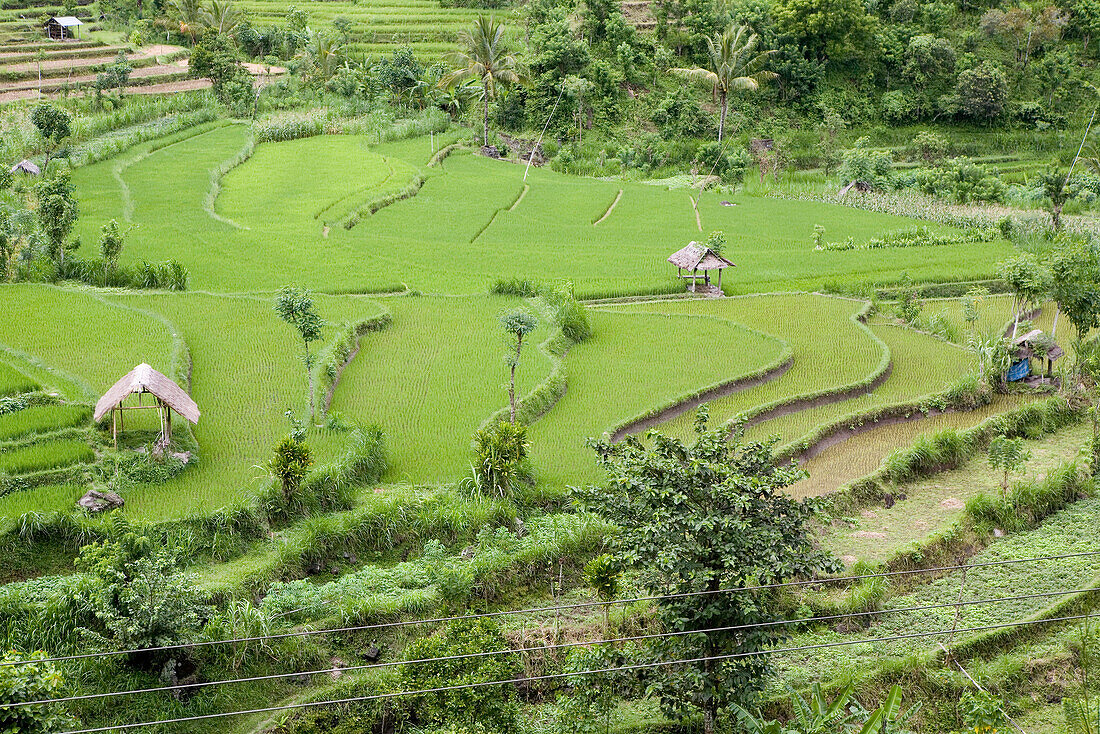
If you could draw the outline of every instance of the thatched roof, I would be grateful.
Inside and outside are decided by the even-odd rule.
[[[196,425],[200,415],[198,407],[188,394],[173,381],[147,364],[139,365],[113,385],[96,404],[94,415],[95,422],[99,422],[113,409],[119,406],[129,395],[137,393],[149,393],[160,399],[177,413]]]
[[[722,257],[706,247],[696,242],[692,242],[668,258],[668,262],[680,268],[688,270],[718,270],[735,265],[732,262]]]
[[[1038,356],[1038,351],[1034,348],[1037,339],[1044,334],[1040,329],[1034,329],[1026,334],[1017,336],[1014,342],[1017,348],[1015,355],[1019,359],[1034,357]],[[1057,344],[1054,344],[1046,350],[1044,357],[1052,361],[1055,361],[1065,354],[1064,350]]]
[[[14,174],[20,172],[35,175],[39,175],[41,172],[39,167],[35,164],[28,160],[25,159],[14,165],[10,170],[10,173]]]

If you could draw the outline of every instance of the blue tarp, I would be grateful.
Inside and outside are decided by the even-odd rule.
[[[1010,367],[1007,374],[1007,379],[1009,382],[1018,381],[1028,376],[1030,372],[1030,366],[1029,361],[1025,359],[1013,363]]]

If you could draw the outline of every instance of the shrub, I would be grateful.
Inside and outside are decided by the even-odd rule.
[[[998,202],[1005,196],[1006,186],[994,169],[977,164],[965,157],[959,157],[948,162],[940,167],[919,172],[917,176],[917,184],[925,193],[940,196],[948,196],[958,203],[963,204],[979,201]]]
[[[846,183],[855,182],[863,182],[877,189],[892,189],[894,176],[892,155],[888,152],[872,150],[868,138],[864,137],[856,141],[854,147],[846,152],[839,173],[841,180]]]
[[[495,425],[478,430],[474,436],[474,447],[475,463],[473,467],[473,483],[480,491],[508,496],[516,485],[530,480],[532,476],[528,458],[528,445],[525,425],[501,421]]]
[[[514,277],[509,279],[502,278],[497,280],[491,288],[490,293],[494,295],[502,295],[529,298],[537,296],[541,293],[540,287],[534,282],[526,278]]]
[[[488,656],[483,653],[508,650],[509,645],[495,622],[483,618],[476,620],[461,620],[449,623],[442,631],[416,641],[406,649],[406,658],[411,660],[471,655],[462,659],[446,660],[428,665],[408,665],[402,668],[401,688],[405,690],[426,689],[495,681],[506,681],[517,677],[520,671],[518,658],[514,653]],[[409,701],[421,723],[437,725],[448,724],[466,724],[485,730],[510,734],[518,729],[518,706],[514,687],[506,685],[493,685],[419,696]]]
[[[270,461],[271,471],[280,482],[284,498],[289,500],[301,483],[312,463],[312,453],[307,444],[293,436],[285,436],[276,446],[274,455]]]
[[[71,718],[46,705],[9,708],[3,704],[49,699],[62,694],[65,680],[54,664],[36,661],[46,658],[46,654],[40,651],[28,654],[13,650],[0,658],[0,732],[52,732],[72,728],[76,724]]]

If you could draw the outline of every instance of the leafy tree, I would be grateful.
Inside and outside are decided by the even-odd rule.
[[[101,227],[100,249],[105,268],[105,286],[109,274],[117,269],[118,260],[123,249],[125,237],[117,221],[112,219]]]
[[[54,664],[45,662],[35,662],[47,658],[46,652],[38,651],[28,654],[13,650],[0,657],[0,731],[13,734],[48,734],[74,728],[76,722],[48,704],[35,706],[8,707],[4,704],[56,698],[64,690],[64,678]]]
[[[232,2],[219,0],[210,0],[209,6],[202,10],[202,20],[206,27],[217,34],[230,34],[238,24],[244,20],[244,15],[234,6]]]
[[[133,68],[126,56],[124,52],[120,50],[114,61],[108,69],[113,81],[113,85],[118,91],[119,96],[122,96]]]
[[[172,0],[168,5],[169,19],[181,35],[189,37],[193,47],[198,35],[205,23],[204,16],[205,11],[202,4],[202,0]]]
[[[382,59],[375,68],[380,84],[391,93],[391,98],[395,103],[409,89],[414,88],[424,73],[424,69],[413,53],[411,47],[403,46],[394,50],[390,57]]]
[[[927,193],[940,196],[948,195],[958,204],[982,201],[994,202],[1002,200],[1006,187],[995,169],[981,165],[964,156],[961,156],[950,160],[938,167],[918,173],[918,184]]]
[[[1072,27],[1080,34],[1082,41],[1082,53],[1087,54],[1088,48],[1093,38],[1100,38],[1100,0],[1072,0],[1069,4],[1072,15]]]
[[[526,427],[512,422],[501,421],[496,426],[488,426],[477,431],[474,436],[474,449],[475,461],[473,478],[476,486],[483,491],[493,492],[502,497],[508,496],[516,485],[529,479],[531,475],[528,459],[529,446],[526,435]]]
[[[718,142],[722,141],[729,104],[729,95],[738,92],[756,92],[762,83],[777,78],[776,73],[762,68],[773,51],[756,51],[761,39],[746,26],[731,26],[713,38],[707,37],[707,67],[668,69],[670,73],[711,88],[718,97],[721,110],[718,131]]]
[[[616,445],[605,439],[591,443],[608,477],[607,486],[573,490],[578,504],[621,528],[609,547],[619,563],[638,572],[638,583],[654,596],[707,592],[759,583],[768,584],[841,568],[827,553],[816,548],[809,524],[815,513],[815,505],[790,499],[782,490],[805,475],[793,464],[777,466],[769,443],[743,443],[740,430],[731,437],[725,428],[710,429],[705,407],[697,413],[693,446],[651,430],[643,441],[633,436]],[[747,705],[764,686],[768,660],[761,655],[687,664],[660,672],[651,687],[670,714],[684,716],[701,708],[706,734],[714,733],[718,711],[736,703]],[[775,598],[767,593],[743,592],[661,599],[656,604],[656,615],[668,631],[702,630],[775,620]],[[779,627],[678,636],[657,641],[652,652],[661,659],[698,659],[763,650],[783,636]]]
[[[847,121],[838,113],[829,107],[824,105],[821,123],[818,126],[818,139],[817,148],[826,177],[830,176],[834,170],[843,162],[843,157],[841,149],[840,134],[848,125]]]
[[[1031,453],[1026,449],[1023,438],[1010,439],[1004,436],[997,436],[991,442],[989,448],[989,462],[993,468],[1003,472],[1002,491],[1007,497],[1009,475],[1021,470],[1026,462],[1031,458]]]
[[[622,573],[620,568],[614,557],[608,554],[602,554],[588,561],[584,568],[584,575],[586,583],[592,587],[600,601],[609,602],[615,598],[619,590]],[[603,607],[605,635],[610,628],[610,605],[606,603]]]
[[[311,291],[297,287],[288,285],[283,288],[276,297],[274,308],[280,319],[295,328],[302,340],[303,346],[302,360],[307,373],[307,378],[311,419],[316,416],[312,366],[315,358],[310,352],[309,344],[320,339],[324,323],[316,309]]]
[[[189,69],[192,76],[210,78],[214,92],[222,102],[239,113],[246,107],[245,100],[252,98],[252,83],[251,76],[238,60],[235,46],[229,36],[216,33],[206,33],[193,50],[189,63]]]
[[[187,575],[178,570],[176,560],[166,548],[155,549],[152,539],[131,528],[121,517],[112,528],[112,538],[83,547],[76,562],[76,568],[88,575],[89,584],[82,590],[80,604],[89,611],[94,622],[86,633],[113,648],[142,650],[180,644],[193,638],[209,610],[203,603],[203,595]],[[170,675],[174,669],[179,651],[136,652],[129,656],[130,663],[142,669],[159,670]]]
[[[565,689],[559,694],[556,726],[556,731],[562,734],[609,734],[612,716],[620,701],[631,695],[633,687],[626,673],[583,674],[587,670],[607,670],[623,666],[626,661],[626,655],[611,644],[603,644],[571,649],[564,663],[564,672],[570,674],[565,679]]]
[[[55,262],[59,269],[63,268],[66,248],[75,249],[76,245],[67,245],[66,241],[76,223],[79,213],[79,209],[69,177],[68,172],[63,172],[53,177],[45,179],[36,184],[38,203],[37,215],[41,229],[46,238],[50,256]]]
[[[482,83],[483,97],[483,145],[488,145],[489,117],[489,102],[496,97],[498,85],[509,86],[523,83],[524,79],[517,69],[518,63],[514,52],[508,47],[504,38],[505,28],[493,17],[480,15],[471,29],[462,31],[459,36],[459,42],[465,48],[450,55],[450,60],[457,68],[440,80],[439,86],[444,88],[472,79],[477,79]]]
[[[1058,306],[1060,313],[1064,313],[1075,327],[1078,348],[1092,329],[1100,327],[1100,257],[1095,246],[1076,239],[1068,239],[1051,253],[1048,263],[1052,279],[1051,294]]]
[[[846,184],[854,182],[862,182],[876,189],[888,189],[892,187],[894,175],[892,155],[887,151],[878,151],[871,148],[869,138],[861,137],[855,142],[854,147],[846,151],[839,173],[842,182]]]
[[[949,148],[948,140],[935,132],[924,130],[912,139],[910,145],[917,157],[927,166],[934,166],[940,164],[946,156]]]
[[[956,96],[960,111],[965,115],[975,120],[988,123],[1000,117],[1003,112],[1007,96],[1007,85],[1004,75],[996,65],[987,61],[978,66],[964,71],[959,74],[956,86]]]
[[[1070,184],[1069,173],[1061,169],[1056,165],[1052,165],[1038,177],[1045,197],[1045,202],[1051,215],[1052,223],[1052,229],[1056,232],[1061,231],[1061,216],[1064,205],[1072,196],[1072,188]]]
[[[495,621],[483,618],[475,620],[459,620],[448,623],[443,629],[430,636],[417,639],[406,648],[405,659],[412,660],[470,655],[461,659],[444,660],[428,665],[408,665],[402,667],[400,685],[403,690],[419,690],[516,679],[521,671],[516,654],[483,655],[487,652],[508,650],[510,646]],[[468,723],[486,731],[510,734],[518,730],[518,707],[515,688],[511,686],[488,685],[418,696],[411,700],[420,723],[436,725],[447,723]]]
[[[1033,254],[1024,252],[1001,263],[998,269],[998,276],[1007,284],[1014,294],[1014,325],[1012,337],[1016,338],[1021,310],[1030,305],[1037,306],[1048,297],[1051,287],[1051,273]]]
[[[1088,410],[1092,426],[1091,452],[1092,456],[1092,472],[1094,476],[1100,475],[1100,341],[1093,339],[1083,344],[1080,348],[1078,355],[1078,367],[1080,374],[1085,381],[1093,403]]]
[[[510,370],[509,396],[510,420],[513,425],[516,421],[515,394],[515,374],[520,361],[524,339],[538,327],[538,319],[527,311],[520,309],[505,314],[500,317],[500,321],[504,330],[514,338],[514,346],[509,349],[507,360]]]
[[[32,122],[46,142],[46,155],[43,170],[48,169],[51,157],[63,140],[70,137],[72,118],[68,111],[48,103],[41,103],[34,108],[31,115]]]
[[[714,230],[709,235],[706,241],[705,246],[717,254],[721,255],[726,243],[726,236],[722,230]]]
[[[874,19],[868,14],[863,0],[776,0],[774,12],[779,31],[794,37],[819,61],[842,61],[865,56],[873,45]]]
[[[935,84],[946,77],[954,74],[956,58],[955,50],[947,39],[937,37],[931,34],[920,34],[910,39],[905,55],[905,74],[913,84],[919,87]]]

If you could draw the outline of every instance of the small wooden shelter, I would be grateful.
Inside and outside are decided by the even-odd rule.
[[[94,413],[94,421],[99,424],[109,412],[112,418],[112,434],[116,450],[118,432],[124,429],[123,411],[156,409],[160,417],[160,432],[155,444],[160,447],[167,447],[171,436],[171,411],[175,412],[195,425],[201,415],[197,405],[181,387],[165,375],[143,362],[114,384],[97,402]],[[132,394],[138,394],[138,404],[126,406],[122,403]],[[144,398],[147,393],[153,397],[151,403],[146,404]]]
[[[79,19],[73,16],[56,16],[49,19],[45,25],[45,30],[46,34],[49,39],[62,41],[79,37],[79,29],[83,24]]]
[[[1053,363],[1064,355],[1064,350],[1050,339],[1044,338],[1044,334],[1041,330],[1035,329],[1025,334],[1017,336],[1013,341],[1013,362],[1008,375],[1008,381],[1027,380],[1032,375],[1031,366],[1031,359],[1039,359],[1039,375],[1043,372],[1043,361],[1045,360],[1045,375],[1048,379],[1053,376]],[[1037,376],[1030,381],[1039,382],[1039,377]]]
[[[714,252],[705,246],[693,241],[669,257],[667,261],[677,267],[679,278],[692,280],[687,289],[698,293],[698,279],[703,278],[706,289],[710,290],[710,272],[716,270],[718,274],[717,283],[717,291],[721,294],[721,276],[722,270],[728,267],[735,267],[734,263]]]
[[[39,167],[31,161],[24,159],[13,166],[10,170],[11,174],[21,173],[29,175],[40,175],[41,171]]]

